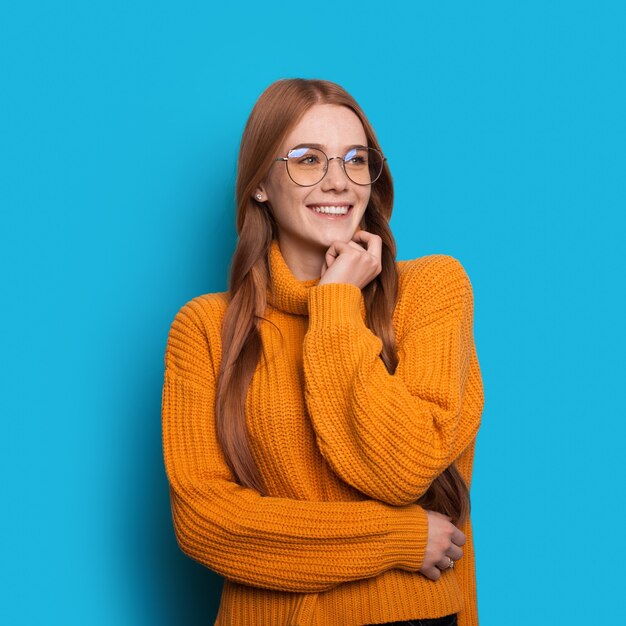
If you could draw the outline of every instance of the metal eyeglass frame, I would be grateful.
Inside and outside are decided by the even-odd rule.
[[[312,145],[311,148],[320,152],[326,157],[326,165],[322,177],[316,182],[309,185],[303,185],[294,180],[289,171],[289,168],[287,164],[290,156],[274,158],[274,162],[283,160],[286,164],[286,169],[290,179],[297,185],[305,187],[312,186],[319,184],[327,174],[329,167],[329,162],[334,159],[340,159],[342,168],[348,179],[355,184],[362,186],[366,186],[371,185],[377,181],[382,174],[384,167],[384,162],[388,160],[379,149],[363,145],[363,148],[377,152],[382,159],[380,172],[376,178],[368,183],[359,183],[355,181],[350,177],[345,168],[345,158],[354,148],[351,148],[344,157],[338,156],[329,158],[324,151],[319,148],[314,148]],[[288,156],[292,151],[301,148],[293,148],[288,151]]]

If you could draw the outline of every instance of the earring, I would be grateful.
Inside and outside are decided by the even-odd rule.
[[[262,194],[258,193],[257,192],[256,197],[259,200],[263,199],[262,198]]]

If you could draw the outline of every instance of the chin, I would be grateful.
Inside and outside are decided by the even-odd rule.
[[[347,228],[343,228],[337,229],[333,232],[325,233],[315,240],[321,245],[327,248],[331,246],[333,242],[338,241],[349,242],[356,231],[355,229],[351,228]]]

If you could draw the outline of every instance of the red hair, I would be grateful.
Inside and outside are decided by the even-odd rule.
[[[358,116],[365,131],[368,146],[380,149],[374,130],[356,101],[339,85],[326,80],[294,78],[277,80],[263,92],[255,104],[244,129],[239,151],[236,190],[238,242],[231,262],[228,292],[229,301],[222,324],[222,357],[216,392],[215,420],[216,432],[227,463],[241,485],[256,489],[263,495],[268,495],[266,487],[250,451],[245,415],[245,402],[249,386],[261,354],[259,326],[266,308],[266,291],[269,279],[268,253],[272,239],[278,237],[278,227],[267,204],[254,199],[255,189],[267,174],[283,141],[308,109],[315,104],[332,104],[346,106]],[[395,372],[398,361],[392,318],[398,294],[398,277],[395,264],[396,245],[389,226],[393,204],[393,182],[386,160],[382,174],[371,189],[370,199],[363,218],[363,228],[382,237],[382,272],[363,289],[369,327],[383,342],[381,357],[389,373]],[[451,465],[433,481],[427,492],[416,502],[422,506],[450,516],[457,526],[470,514],[469,490],[455,466]]]

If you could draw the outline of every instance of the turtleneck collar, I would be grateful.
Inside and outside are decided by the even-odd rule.
[[[314,279],[304,280],[297,279],[288,266],[279,247],[278,240],[274,238],[271,243],[268,255],[270,272],[270,285],[268,285],[267,299],[268,303],[275,308],[289,313],[301,315],[308,315],[308,290],[319,282],[320,277]]]
[[[309,316],[309,293],[311,288],[317,286],[321,277],[307,280],[298,280],[288,266],[279,247],[278,240],[274,238],[271,243],[268,254],[270,274],[270,283],[267,289],[267,303],[276,309],[292,314]],[[354,287],[343,283],[328,283],[319,287],[328,290],[332,297],[343,300]],[[359,301],[359,309],[362,319],[366,324],[367,316],[364,298],[362,292]]]

